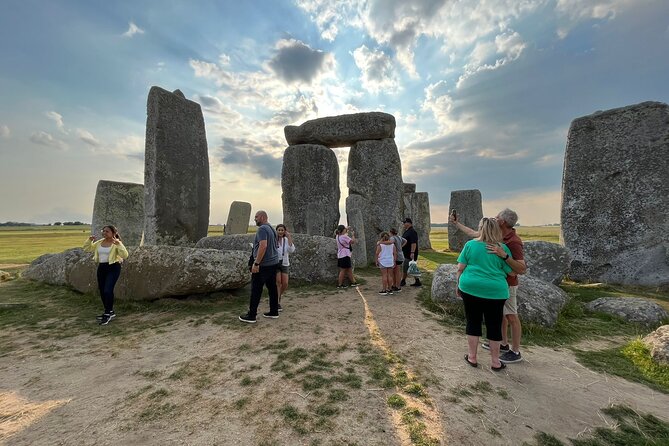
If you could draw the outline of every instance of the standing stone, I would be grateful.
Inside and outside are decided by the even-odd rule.
[[[375,258],[376,243],[381,232],[387,231],[392,227],[398,227],[404,187],[402,179],[401,164],[398,150],[394,139],[360,141],[353,145],[349,153],[347,185],[350,191],[346,201],[347,214],[356,209],[361,210],[363,218],[366,251],[368,260]]]
[[[455,208],[458,221],[468,227],[477,230],[480,221],[483,216],[481,192],[475,189],[473,190],[460,190],[451,192],[449,207],[449,217]],[[454,224],[449,223],[448,228],[449,249],[456,252],[460,252],[466,242],[471,239],[463,232],[458,230]]]
[[[292,233],[309,233],[308,215],[320,214],[322,218],[322,232],[316,235],[331,237],[334,232],[339,221],[339,200],[340,196],[339,183],[339,169],[335,153],[323,145],[303,144],[288,147],[284,153],[281,184],[282,188],[283,222]],[[313,226],[320,227],[320,223]]]
[[[161,88],[153,86],[149,92],[147,106],[145,169],[145,245],[191,245],[207,235],[209,218],[210,184],[208,153],[204,121],[200,105],[187,99],[179,92],[171,93]]]
[[[325,232],[325,220],[320,208],[321,206],[318,204],[311,203],[306,210],[307,231],[306,231],[308,235],[317,235],[324,236]]]
[[[404,193],[407,194],[415,193],[416,191],[416,184],[412,183],[404,183]]]
[[[308,121],[299,126],[285,126],[284,133],[289,145],[311,144],[322,145],[330,148],[343,147],[349,147],[359,141],[377,139],[394,138],[396,124],[394,116],[380,112],[368,112],[320,118]]]
[[[356,243],[352,245],[352,260],[355,265],[363,267],[368,264],[368,260],[366,247],[365,226],[362,212],[358,209],[351,209],[347,211],[347,220],[348,224],[352,229],[356,239]]]
[[[246,202],[234,201],[231,204],[225,228],[225,235],[238,234],[246,234],[248,230],[251,212],[251,204]]]
[[[657,102],[646,102],[640,104],[598,113],[576,119],[571,124],[567,141],[562,184],[561,239],[571,254],[570,279],[578,281],[669,287],[669,220],[666,213],[669,205],[669,105]]]
[[[412,193],[404,193],[403,197],[403,218],[408,217],[412,219],[414,228],[418,235],[418,246],[419,250],[432,248],[430,240],[431,222],[429,203],[429,197],[427,192],[416,192]]]
[[[138,246],[141,242],[144,225],[144,186],[140,184],[100,180],[97,186],[93,210],[91,233],[100,239],[102,228],[106,225],[112,225],[117,228],[125,246]]]

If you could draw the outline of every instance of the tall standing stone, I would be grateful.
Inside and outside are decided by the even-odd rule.
[[[413,226],[418,235],[418,246],[419,250],[426,249],[431,249],[430,235],[431,227],[431,220],[429,202],[429,197],[427,192],[403,193],[403,213],[405,218],[410,217],[413,222]]]
[[[352,229],[357,242],[352,245],[352,259],[355,265],[365,267],[368,263],[365,233],[365,227],[363,213],[358,209],[351,209],[347,211],[347,220],[348,224]]]
[[[251,204],[247,202],[233,201],[231,204],[225,228],[225,235],[238,234],[247,234],[250,221],[251,209]]]
[[[200,105],[195,102],[186,99],[180,91],[170,92],[155,86],[149,92],[147,104],[145,167],[145,245],[191,245],[207,235],[209,218],[210,182],[207,145],[204,121]]]
[[[137,246],[141,243],[144,226],[144,186],[140,184],[100,180],[97,186],[94,204],[91,228],[92,234],[99,238],[102,228],[106,225],[113,225],[117,228],[124,243],[129,246]]]
[[[401,211],[404,185],[402,180],[401,163],[398,150],[394,139],[359,141],[352,146],[349,155],[347,184],[350,191],[346,201],[347,214],[356,209],[361,210],[364,221],[365,244],[368,260],[375,257],[376,244],[380,233],[398,225],[398,217]]]
[[[478,229],[478,224],[483,216],[482,205],[482,198],[479,190],[459,190],[451,192],[449,207],[449,216],[455,208],[457,215],[458,221],[466,226],[474,229]],[[458,230],[456,226],[449,223],[448,228],[449,249],[456,252],[460,252],[465,244],[470,238],[463,232]]]
[[[609,283],[669,287],[669,220],[666,213],[669,208],[669,105],[657,102],[647,102],[597,113],[576,119],[571,123],[566,148],[562,186],[561,239],[571,255],[570,278],[577,281],[593,281]]]
[[[292,233],[309,233],[309,215],[320,215],[322,219],[322,225],[314,221],[311,226],[312,233],[315,227],[322,227],[322,234],[310,234],[331,237],[334,232],[339,221],[339,200],[340,196],[339,183],[339,170],[335,152],[322,145],[302,144],[288,147],[284,153],[281,184],[282,188],[283,222]]]
[[[311,144],[323,145],[330,148],[343,147],[349,147],[359,141],[377,139],[394,138],[396,124],[394,116],[380,112],[368,112],[320,118],[308,121],[299,126],[285,126],[284,132],[288,145]]]

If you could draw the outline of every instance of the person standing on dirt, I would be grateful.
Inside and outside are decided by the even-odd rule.
[[[97,241],[95,236],[89,237],[85,242],[83,248],[85,252],[94,252],[94,259],[97,264],[97,278],[98,286],[104,309],[103,314],[96,317],[100,325],[107,325],[116,315],[114,309],[114,291],[115,285],[120,276],[121,270],[121,264],[124,259],[128,257],[128,252],[121,241],[119,233],[115,226],[111,225],[107,225],[102,228],[102,234],[103,238]]]
[[[477,354],[479,339],[482,334],[481,325],[484,320],[491,356],[491,370],[500,371],[506,367],[504,363],[500,361],[500,343],[502,339],[501,325],[503,318],[503,308],[509,297],[509,291],[506,281],[507,274],[512,272],[512,268],[501,258],[490,255],[490,245],[499,246],[505,253],[506,258],[510,257],[510,250],[501,243],[503,239],[502,231],[494,218],[483,217],[480,222],[478,229],[479,237],[466,243],[457,260],[458,268],[456,275],[456,293],[458,297],[462,298],[467,322],[466,329],[468,352],[464,357],[465,361],[472,367],[478,367]]]
[[[357,241],[352,228],[339,224],[335,232],[335,236],[337,248],[338,267],[339,269],[337,288],[345,288],[344,284],[344,280],[347,276],[349,280],[349,286],[354,287],[358,286],[353,274],[352,253],[351,248]]]
[[[400,283],[400,287],[405,286],[408,274],[409,264],[412,261],[417,261],[418,257],[418,235],[413,227],[412,218],[405,218],[403,222],[405,230],[401,236],[408,241],[406,243],[402,248],[404,258],[403,269],[403,278]],[[409,286],[419,287],[422,285],[419,278],[415,276],[415,282]]]
[[[251,292],[249,309],[246,314],[239,316],[239,320],[246,323],[256,323],[257,310],[261,299],[263,287],[266,286],[269,294],[270,312],[263,313],[263,317],[275,319],[279,317],[278,304],[278,295],[276,273],[279,267],[279,256],[277,248],[277,234],[275,230],[268,222],[268,217],[266,211],[260,210],[255,215],[254,220],[258,228],[255,237],[253,251],[254,262],[251,269],[252,276],[251,281]]]
[[[509,298],[504,307],[504,317],[502,323],[502,342],[500,346],[501,355],[500,360],[506,363],[513,363],[522,361],[520,346],[522,327],[518,315],[517,304],[518,274],[524,274],[527,268],[524,260],[523,243],[514,228],[518,220],[518,214],[514,211],[507,208],[498,213],[496,219],[503,233],[503,241],[510,251],[512,256],[507,256],[500,246],[490,246],[487,251],[504,259],[507,264],[512,268],[513,273],[507,276],[507,282],[509,289]],[[479,236],[479,232],[469,228],[457,221],[457,217],[451,215],[449,219],[460,230],[469,236],[474,238]],[[511,346],[508,341],[508,326],[511,326]],[[490,349],[489,343],[484,343],[483,348]]]

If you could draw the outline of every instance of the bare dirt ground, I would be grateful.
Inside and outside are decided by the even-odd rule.
[[[579,365],[569,351],[527,347],[523,352],[526,360],[497,373],[490,370],[487,352],[479,351],[480,368],[471,368],[462,360],[467,347],[464,333],[450,331],[416,301],[418,290],[409,286],[394,296],[378,296],[378,278],[368,278],[368,283],[358,289],[309,291],[305,287],[287,291],[279,320],[260,318],[255,326],[240,323],[233,312],[163,324],[127,335],[103,336],[95,321],[91,320],[91,333],[65,339],[51,339],[22,331],[15,341],[14,349],[0,357],[0,443],[14,445],[216,445],[408,445],[417,438],[438,440],[436,444],[471,445],[489,444],[514,445],[532,441],[534,434],[542,430],[563,439],[576,437],[608,422],[598,410],[616,402],[667,420],[668,397],[644,386],[591,371]],[[120,316],[111,323],[121,327],[138,323],[143,316]],[[391,407],[386,400],[396,393],[407,403],[406,407]],[[417,408],[413,422],[404,415],[407,407]]]

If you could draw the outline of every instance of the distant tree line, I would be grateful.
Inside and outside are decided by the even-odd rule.
[[[44,225],[40,225],[33,223],[6,221],[8,222],[0,223],[0,227],[9,226],[52,226],[51,223]],[[53,222],[53,226],[75,226],[86,225],[88,224],[78,221],[67,221],[65,222]]]

